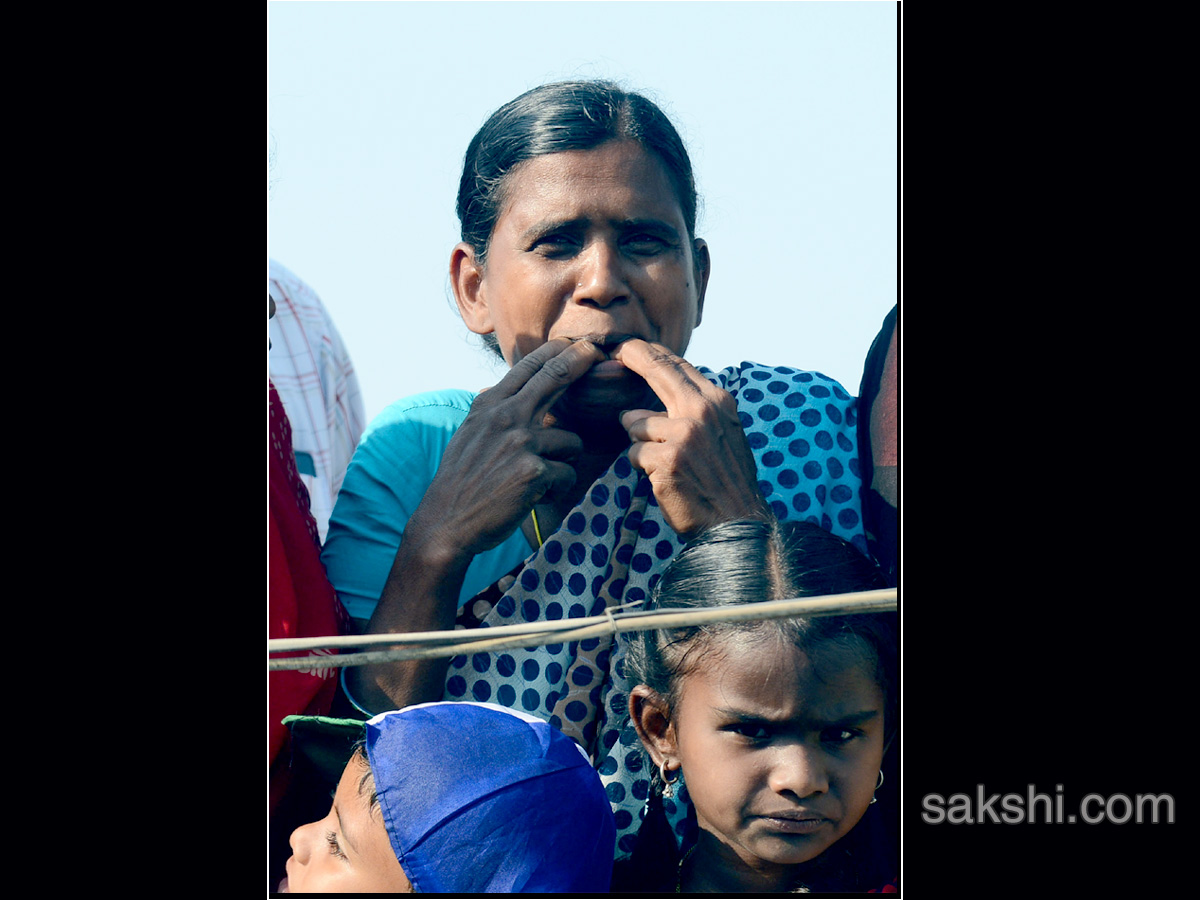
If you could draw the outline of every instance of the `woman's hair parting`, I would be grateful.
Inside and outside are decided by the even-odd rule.
[[[848,542],[813,523],[738,521],[716,526],[691,541],[669,565],[654,588],[646,608],[697,609],[880,589],[888,587],[875,563]],[[862,665],[881,687],[885,701],[885,719],[889,733],[896,725],[897,694],[895,685],[897,653],[894,612],[718,623],[630,633],[624,666],[632,684],[646,684],[675,707],[680,683],[722,636],[751,633],[776,634],[807,653],[817,652],[838,662]]]
[[[465,154],[456,207],[460,225],[460,239],[473,248],[478,264],[485,264],[492,233],[505,204],[506,177],[521,163],[539,156],[575,150],[591,150],[610,140],[633,140],[660,157],[675,188],[690,238],[695,238],[697,195],[690,158],[680,135],[662,110],[645,96],[624,90],[610,81],[563,81],[542,85],[522,94],[495,111],[474,136]],[[499,354],[494,335],[484,335],[485,344]]]

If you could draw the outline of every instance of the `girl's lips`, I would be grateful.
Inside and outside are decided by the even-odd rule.
[[[809,834],[817,831],[830,822],[829,819],[813,814],[803,813],[779,812],[779,813],[760,816],[769,826],[772,830],[784,833],[795,834]]]

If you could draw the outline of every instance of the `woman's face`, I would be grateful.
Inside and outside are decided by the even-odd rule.
[[[536,157],[521,164],[505,179],[503,210],[494,227],[484,266],[477,266],[470,246],[459,244],[452,258],[452,281],[463,320],[478,334],[494,333],[510,367],[552,337],[585,338],[609,352],[620,342],[633,337],[660,342],[682,356],[700,319],[709,269],[707,246],[690,238],[679,200],[667,171],[660,159],[634,142],[612,141],[591,150],[565,152]],[[645,394],[645,381],[611,358],[594,366],[572,391],[628,407]]]
[[[373,810],[369,798],[373,784],[369,778],[370,768],[363,756],[356,752],[347,765],[337,787],[330,812],[325,818],[295,830],[289,840],[294,854],[286,863],[287,877],[279,887],[279,893],[408,893],[413,889],[396,856],[378,810]]]
[[[810,861],[843,836],[861,819],[873,797],[884,750],[884,698],[878,685],[860,667],[821,660],[816,671],[809,656],[784,639],[751,635],[729,638],[717,652],[683,679],[681,695],[671,715],[675,746],[700,829],[717,840],[711,851],[727,856],[728,865],[764,871]]]

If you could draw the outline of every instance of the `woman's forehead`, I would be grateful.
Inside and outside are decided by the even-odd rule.
[[[575,218],[600,215],[623,220],[647,217],[683,224],[684,216],[679,196],[665,165],[657,155],[633,141],[611,141],[589,150],[571,150],[534,157],[516,166],[504,181],[501,218],[531,222],[547,217]]]

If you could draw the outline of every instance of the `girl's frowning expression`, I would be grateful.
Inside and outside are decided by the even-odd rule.
[[[727,854],[733,866],[760,870],[803,863],[816,857],[857,824],[872,799],[884,750],[884,695],[863,665],[820,651],[815,662],[808,654],[776,635],[738,635],[724,641],[685,675],[671,719],[675,748],[701,830],[718,840],[714,852]]]

